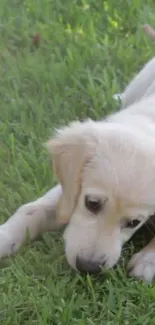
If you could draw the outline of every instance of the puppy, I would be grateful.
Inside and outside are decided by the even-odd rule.
[[[52,230],[62,225],[66,225],[64,233],[65,250],[67,259],[72,268],[84,272],[97,273],[102,269],[112,268],[119,260],[123,245],[155,212],[155,59],[153,58],[134,79],[120,96],[122,100],[122,110],[99,121],[87,120],[83,122],[73,122],[68,126],[57,131],[54,137],[48,141],[47,146],[53,160],[53,165],[59,184],[37,200],[20,207],[10,219],[0,227],[0,258],[17,251],[24,241],[28,230],[32,240],[42,232]],[[129,264],[130,274],[150,282],[155,275],[155,240],[153,239],[150,244],[137,254],[133,256]]]

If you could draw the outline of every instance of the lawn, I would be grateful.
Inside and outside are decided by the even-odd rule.
[[[74,119],[83,119],[88,116],[97,119],[118,108],[112,97],[115,92],[120,92],[138,69],[150,58],[154,55],[154,43],[144,33],[141,27],[145,22],[155,25],[155,8],[154,1],[137,0],[133,1],[125,0],[114,1],[89,0],[0,0],[0,7],[0,125],[0,210],[1,222],[7,219],[21,204],[33,200],[42,194],[57,182],[51,171],[48,156],[42,144],[52,133],[55,126],[61,126]],[[125,255],[117,269],[99,277],[82,276],[72,271],[65,259],[62,236],[59,232],[43,235],[41,239],[27,245],[14,257],[2,262],[0,271],[0,324],[11,325],[121,325],[148,325],[155,324],[155,291],[154,284],[149,286],[126,276],[126,263],[133,250],[132,242],[127,248]]]

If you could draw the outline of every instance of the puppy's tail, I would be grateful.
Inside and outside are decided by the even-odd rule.
[[[153,29],[150,25],[146,24],[142,26],[144,27],[143,28],[145,32],[148,36],[154,40],[155,40],[155,29]]]

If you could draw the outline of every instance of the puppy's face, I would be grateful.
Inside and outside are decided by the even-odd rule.
[[[63,189],[63,194],[60,200],[58,208],[58,219],[60,223],[68,224],[64,233],[65,249],[68,262],[72,267],[81,271],[96,273],[100,270],[100,266],[107,268],[114,266],[117,262],[121,254],[122,246],[145,222],[154,211],[154,202],[152,178],[150,170],[150,159],[148,154],[145,149],[145,145],[143,139],[139,138],[138,134],[133,134],[122,127],[102,122],[87,121],[83,123],[76,122],[65,128],[57,132],[56,137],[48,142],[48,146],[53,154],[54,168],[59,181]]]

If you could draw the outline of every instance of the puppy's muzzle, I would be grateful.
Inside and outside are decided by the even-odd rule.
[[[84,258],[77,257],[76,260],[76,266],[78,270],[79,271],[83,273],[97,274],[101,272],[102,268],[104,265],[104,263],[101,264],[101,263],[83,259]]]

